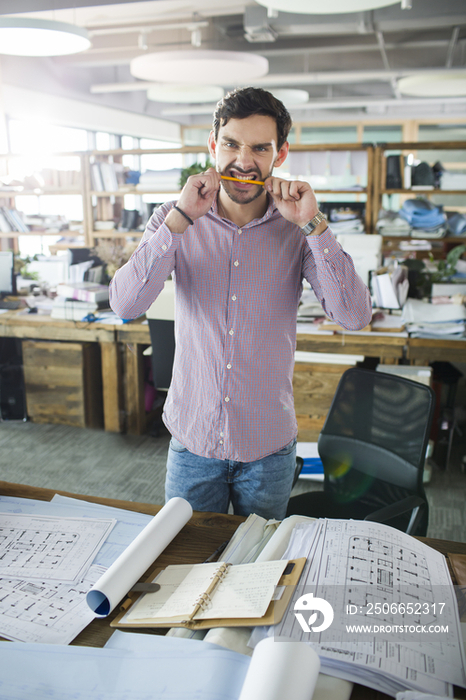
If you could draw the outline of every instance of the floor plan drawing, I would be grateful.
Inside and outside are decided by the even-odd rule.
[[[89,566],[96,553],[115,524],[116,520],[89,518],[62,518],[50,516],[41,516],[22,514],[0,513],[0,576],[10,578],[65,581],[70,583],[77,580]]]

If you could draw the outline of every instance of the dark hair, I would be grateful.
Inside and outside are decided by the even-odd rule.
[[[246,87],[236,89],[230,92],[218,102],[214,115],[212,128],[216,142],[221,125],[225,126],[230,119],[243,119],[256,114],[270,116],[275,120],[277,127],[277,148],[280,149],[287,139],[292,123],[291,116],[282,102],[273,96],[273,94],[261,88]]]

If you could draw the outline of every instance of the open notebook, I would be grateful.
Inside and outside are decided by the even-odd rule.
[[[188,565],[175,565],[167,567],[154,580],[161,586],[158,591],[147,593],[136,600],[129,599],[125,605],[127,610],[117,617],[112,626],[125,627],[173,627],[178,626],[199,629],[215,627],[268,625],[278,622],[283,615],[295,585],[298,581],[305,562],[305,558],[297,560],[284,560],[234,565],[223,562]]]

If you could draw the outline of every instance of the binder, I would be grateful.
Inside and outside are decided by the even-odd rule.
[[[236,566],[220,562],[216,564],[200,564],[187,567],[183,565],[173,566],[158,572],[154,580],[164,581],[163,574],[167,574],[166,581],[173,580],[182,569],[194,569],[194,567],[216,567],[213,579],[200,595],[191,600],[192,609],[189,614],[169,617],[162,616],[162,622],[155,617],[142,617],[151,604],[146,603],[138,618],[137,605],[143,602],[140,595],[134,593],[122,604],[120,614],[110,623],[112,627],[123,628],[154,628],[181,627],[195,630],[219,627],[236,627],[263,626],[276,624],[282,619],[304,567],[305,557],[283,562],[283,572],[276,582],[280,595],[275,598],[273,590],[268,596],[266,612],[260,616],[237,616],[208,617],[211,604],[221,582],[224,582],[224,592],[228,587],[228,573],[244,567],[250,582],[258,583],[255,574],[259,566],[266,567],[275,565],[279,562],[254,563]],[[162,582],[160,590],[154,593],[146,593],[143,597],[150,596],[156,609],[158,600],[165,600],[167,595],[163,589],[172,584],[167,583],[165,587]],[[175,594],[179,588],[175,586]],[[246,585],[244,591],[249,590]]]

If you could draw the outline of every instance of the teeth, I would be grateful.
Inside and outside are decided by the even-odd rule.
[[[255,175],[254,174],[250,175],[239,174],[235,174],[233,175],[239,179],[247,180],[251,180],[255,179]]]

